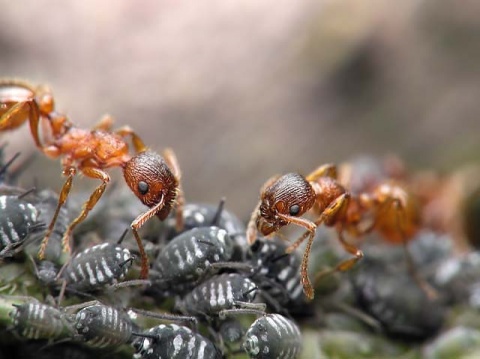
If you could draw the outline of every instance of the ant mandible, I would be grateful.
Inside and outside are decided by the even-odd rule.
[[[61,158],[63,173],[67,178],[61,190],[56,210],[40,247],[38,255],[41,260],[44,256],[47,244],[62,205],[66,202],[75,174],[79,171],[87,177],[100,180],[102,182],[93,192],[83,206],[80,214],[69,224],[62,240],[63,251],[70,252],[70,237],[75,227],[85,219],[101,197],[110,181],[110,177],[105,170],[112,167],[121,167],[127,184],[136,196],[150,209],[133,220],[131,227],[141,255],[141,278],[147,278],[149,270],[148,259],[138,232],[145,222],[156,215],[163,221],[176,203],[176,224],[180,230],[183,226],[183,193],[180,183],[181,174],[175,154],[171,149],[166,149],[162,156],[148,149],[138,135],[128,125],[112,131],[113,119],[108,116],[103,117],[92,130],[79,128],[68,120],[66,116],[55,111],[54,100],[50,90],[45,86],[34,87],[24,82],[13,80],[0,80],[0,132],[15,129],[28,120],[32,137],[37,148],[49,158]],[[136,153],[131,156],[126,139],[129,135]],[[45,130],[40,138],[40,126]]]
[[[319,167],[305,178],[297,173],[291,173],[281,176],[272,177],[263,185],[259,202],[253,212],[247,228],[247,239],[250,244],[255,241],[258,229],[262,235],[267,236],[276,232],[282,227],[292,223],[302,227],[308,231],[286,249],[288,253],[293,252],[304,240],[308,239],[302,261],[301,268],[301,276],[305,295],[312,300],[314,296],[314,290],[308,275],[308,264],[310,252],[317,226],[323,223],[327,226],[336,227],[338,234],[339,241],[346,251],[354,256],[339,263],[332,271],[346,271],[353,267],[363,256],[363,252],[358,248],[345,240],[343,236],[343,230],[354,236],[360,236],[370,232],[375,229],[388,241],[395,243],[406,243],[418,229],[419,223],[419,211],[411,197],[402,187],[394,183],[385,182],[378,185],[370,191],[353,196],[337,179],[337,170],[335,165],[329,164]],[[319,217],[314,221],[300,217],[311,209]],[[365,219],[369,214],[373,220],[365,227]]]

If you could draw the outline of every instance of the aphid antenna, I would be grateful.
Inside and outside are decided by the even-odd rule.
[[[120,245],[123,241],[125,238],[127,234],[130,229],[130,227],[127,227],[122,234],[118,240],[117,240],[116,244]]]
[[[128,309],[140,315],[163,320],[187,323],[193,327],[193,329],[198,329],[198,322],[197,318],[193,316],[164,313],[160,313],[134,308],[130,308]]]
[[[133,286],[151,286],[151,284],[152,284],[150,280],[140,279],[134,279],[136,280],[131,280],[125,281],[118,283],[111,284],[108,288],[115,289]]]
[[[22,193],[17,196],[18,199],[21,199],[36,191],[36,186],[35,186],[31,188]]]
[[[224,197],[222,197],[217,208],[217,210],[211,222],[211,225],[214,226],[218,225],[218,224],[220,221],[221,216],[223,212],[226,199],[225,195]]]
[[[246,307],[232,309],[227,309],[221,310],[218,314],[220,319],[223,320],[229,316],[246,315],[251,315],[262,316],[266,314],[266,307],[265,303],[248,303],[240,302],[242,306]],[[248,308],[246,306],[247,304],[251,307]]]
[[[4,164],[0,169],[0,177],[5,174],[8,169],[16,159],[20,156],[20,152],[16,152],[13,157]],[[5,144],[0,147],[0,151],[4,149],[6,145]]]

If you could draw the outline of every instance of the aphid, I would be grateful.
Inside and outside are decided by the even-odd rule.
[[[250,279],[243,275],[235,273],[229,274],[223,274],[214,276],[198,285],[190,292],[186,294],[183,298],[176,301],[176,306],[179,311],[186,314],[203,317],[221,317],[222,313],[231,312],[246,312],[250,310],[259,312],[265,310],[265,303],[253,303],[258,289],[257,285]]]
[[[86,307],[77,312],[75,319],[75,328],[83,341],[90,346],[95,347],[102,348],[120,345],[129,343],[132,338],[132,333],[139,329],[133,322],[126,312],[118,310],[113,307],[99,304],[95,304]]]
[[[13,322],[14,330],[24,337],[31,339],[59,339],[73,336],[73,327],[66,313],[52,306],[38,302],[33,301],[23,304],[12,304],[16,308],[10,314]]]
[[[363,256],[363,252],[355,246],[347,242],[343,236],[344,230],[354,236],[360,236],[375,230],[386,240],[393,243],[403,243],[412,238],[419,228],[420,212],[414,197],[407,192],[400,184],[393,182],[383,182],[370,191],[353,196],[346,188],[337,181],[337,171],[334,165],[324,165],[305,177],[293,172],[279,177],[274,177],[267,181],[261,191],[261,199],[253,212],[248,226],[247,235],[250,244],[256,239],[257,228],[265,237],[276,232],[284,226],[292,223],[304,228],[308,231],[287,248],[287,252],[292,252],[307,238],[307,243],[301,265],[302,284],[307,298],[312,299],[315,293],[308,277],[308,260],[317,225],[336,226],[340,242],[346,251],[354,256],[338,264],[334,270],[345,271],[353,267]],[[319,217],[313,221],[300,217],[311,209]]]
[[[214,263],[229,261],[232,255],[233,249],[233,242],[231,238],[225,230],[214,226],[208,227],[193,228],[177,236],[165,246],[156,259],[153,268],[158,274],[158,280],[154,280],[154,284],[160,292],[165,291],[164,296],[170,293],[181,294],[193,288],[198,280],[204,276]]]
[[[245,232],[246,230],[244,223],[236,216],[225,208],[225,200],[223,197],[218,205],[190,203],[185,204],[183,211],[184,223],[184,231],[194,228],[215,226],[226,230],[233,240],[234,248],[233,260],[238,260],[240,261],[245,259],[245,249],[247,245]],[[175,224],[175,218],[171,216],[165,221],[166,229],[166,237],[170,239],[178,235]]]
[[[290,312],[296,312],[305,310],[308,306],[306,302],[303,294],[299,269],[301,264],[301,258],[295,253],[286,254],[287,244],[276,237],[269,241],[259,237],[250,248],[250,252],[246,261],[251,264],[254,269],[253,279],[260,286],[262,297],[266,293],[277,302],[278,309],[286,309]]]
[[[33,204],[24,200],[18,196],[0,195],[0,256],[8,256],[13,248],[23,244],[27,237],[43,229],[44,229],[44,224],[38,221],[39,212]]]
[[[92,291],[109,284],[114,284],[125,277],[131,266],[134,258],[131,254],[129,250],[118,245],[110,243],[103,243],[86,249],[72,258],[65,268],[61,276],[66,282],[68,288],[80,291]]]
[[[248,354],[250,358],[259,359],[294,359],[299,356],[302,348],[302,340],[301,333],[297,325],[292,321],[279,314],[268,314],[257,319],[250,327],[246,333],[243,348]]]
[[[157,216],[163,221],[177,202],[177,227],[182,228],[182,217],[183,194],[180,183],[180,171],[175,155],[171,149],[165,150],[163,158],[158,154],[147,149],[140,137],[129,127],[125,126],[115,131],[111,129],[113,121],[109,116],[105,117],[91,130],[79,128],[69,121],[66,116],[55,111],[53,96],[47,87],[34,87],[25,83],[4,79],[0,84],[0,132],[15,129],[28,120],[30,125],[30,130],[35,144],[40,151],[50,158],[62,158],[63,174],[68,177],[62,188],[56,209],[38,253],[40,260],[44,257],[45,249],[54,226],[60,209],[68,197],[75,174],[79,171],[87,177],[96,179],[102,182],[93,192],[83,206],[80,214],[69,225],[63,236],[62,245],[65,251],[70,252],[70,237],[75,227],[82,222],[101,197],[110,181],[110,177],[105,170],[112,167],[122,167],[125,181],[137,197],[150,209],[136,218],[131,225],[140,253],[142,261],[141,279],[147,278],[149,269],[147,256],[138,232],[139,228],[150,218]],[[135,152],[134,156],[130,154],[126,137],[131,137]],[[40,132],[41,124],[47,129],[41,139]]]
[[[229,346],[239,343],[243,338],[245,334],[246,330],[240,321],[236,318],[229,317],[219,323],[218,328],[218,333],[223,343]]]
[[[158,359],[162,358],[177,359],[182,359],[186,358],[193,359],[219,359],[223,358],[222,354],[216,346],[208,339],[186,327],[173,324],[162,324],[145,331],[142,336],[134,340],[133,345],[136,351],[133,357],[136,359]]]
[[[440,298],[432,299],[415,283],[413,278],[404,271],[398,269],[398,265],[392,266],[381,257],[377,259],[369,256],[356,271],[350,276],[358,306],[380,323],[383,330],[394,338],[423,339],[433,336],[441,329],[446,317],[446,308]]]

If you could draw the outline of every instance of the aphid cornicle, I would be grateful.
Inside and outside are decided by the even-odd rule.
[[[162,325],[151,328],[143,333],[144,337],[141,336],[133,341],[133,345],[136,351],[133,357],[136,359],[157,359],[161,358],[178,359],[222,359],[223,356],[219,349],[208,339],[186,327],[174,324]]]
[[[302,338],[301,333],[297,325],[292,321],[279,314],[268,314],[257,319],[248,329],[244,340],[243,347],[251,359],[294,359],[299,357],[302,347]]]
[[[130,342],[132,338],[132,333],[138,330],[138,328],[126,313],[113,307],[99,304],[95,304],[86,307],[77,312],[75,319],[75,328],[78,334],[83,341],[90,346],[95,347],[102,348],[125,344]]]
[[[155,275],[153,277],[153,284],[163,295],[176,294],[183,294],[194,287],[196,283],[211,267],[211,263],[224,262],[229,261],[232,255],[233,249],[232,239],[225,230],[214,226],[208,227],[193,228],[177,236],[165,246],[156,259],[153,266]]]
[[[15,309],[10,314],[13,321],[14,330],[24,337],[31,339],[46,339],[51,340],[64,338],[74,336],[73,324],[65,313],[58,309],[52,306],[35,301],[32,301],[27,303],[18,305],[14,305]]]
[[[265,311],[265,303],[253,303],[258,289],[257,285],[250,279],[243,275],[235,273],[224,274],[216,275],[196,286],[192,291],[188,293],[182,298],[177,300],[175,306],[181,312],[190,315],[198,316],[203,318],[220,316],[222,312],[233,310],[248,310]]]
[[[102,196],[110,180],[107,169],[114,167],[122,168],[125,181],[133,193],[150,209],[140,215],[130,224],[139,249],[142,261],[141,278],[146,280],[149,271],[148,258],[137,230],[147,221],[154,216],[165,219],[175,203],[177,203],[178,228],[182,227],[182,218],[183,194],[180,183],[181,174],[175,155],[171,149],[165,150],[162,156],[148,149],[138,135],[128,125],[112,131],[113,118],[106,116],[91,130],[79,128],[69,121],[65,115],[56,112],[53,96],[48,88],[44,86],[35,87],[23,82],[8,79],[0,81],[0,132],[16,129],[28,120],[31,134],[37,148],[49,158],[62,158],[63,174],[68,177],[62,188],[55,213],[49,225],[38,254],[39,259],[43,259],[50,235],[54,228],[58,213],[68,197],[75,176],[78,171],[87,177],[100,180],[101,184],[94,190],[83,206],[81,212],[68,226],[63,236],[62,244],[65,251],[70,252],[70,237],[76,226],[83,221]],[[133,155],[129,153],[128,137],[130,137],[135,151]],[[47,134],[40,132],[43,124]]]
[[[118,245],[110,243],[103,243],[86,249],[73,257],[63,271],[62,276],[69,288],[80,291],[92,291],[109,284],[115,284],[119,280],[124,278],[132,264],[133,258],[129,250]]]

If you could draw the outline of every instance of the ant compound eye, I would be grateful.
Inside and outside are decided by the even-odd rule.
[[[294,216],[299,214],[300,210],[300,206],[298,205],[292,205],[289,210],[290,215]]]
[[[144,195],[148,192],[149,188],[149,186],[145,181],[141,181],[139,182],[138,183],[138,191],[143,195]]]

